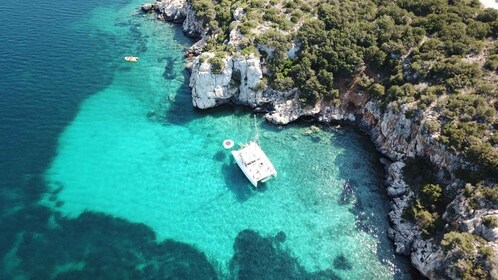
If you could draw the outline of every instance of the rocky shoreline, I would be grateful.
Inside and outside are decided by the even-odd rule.
[[[342,122],[353,125],[367,132],[379,151],[388,159],[382,161],[385,166],[387,191],[391,201],[389,237],[394,241],[396,253],[410,257],[412,265],[427,277],[436,280],[441,272],[450,278],[458,278],[448,264],[448,256],[433,238],[424,238],[419,226],[403,218],[404,211],[409,205],[414,193],[404,180],[402,169],[407,158],[422,157],[427,158],[438,170],[437,179],[447,185],[447,190],[456,192],[456,197],[448,208],[457,211],[450,216],[457,216],[457,226],[460,230],[481,236],[494,251],[498,254],[498,228],[488,229],[483,224],[483,217],[490,216],[498,217],[498,210],[472,210],[461,191],[457,193],[457,180],[453,173],[460,167],[466,164],[463,159],[447,151],[446,147],[439,142],[436,135],[429,132],[424,126],[425,122],[435,118],[434,112],[430,110],[410,116],[413,105],[405,104],[398,107],[391,103],[382,111],[376,101],[368,100],[366,94],[352,86],[340,93],[341,104],[332,104],[325,102],[319,102],[313,106],[305,106],[300,102],[296,88],[285,91],[277,91],[269,88],[264,84],[265,65],[261,58],[251,54],[229,54],[218,59],[222,62],[220,71],[213,71],[211,60],[216,54],[201,52],[208,35],[192,6],[184,0],[165,0],[150,4],[144,4],[141,9],[145,12],[154,11],[159,19],[181,23],[185,35],[200,39],[187,52],[188,59],[187,66],[191,73],[189,85],[192,89],[193,106],[202,109],[214,107],[224,103],[232,103],[245,105],[264,113],[267,120],[275,124],[284,125],[304,116],[311,117],[320,122]],[[241,34],[230,34],[228,45],[237,43]],[[491,270],[492,277],[498,278],[497,263]],[[451,215],[445,211],[443,219]]]

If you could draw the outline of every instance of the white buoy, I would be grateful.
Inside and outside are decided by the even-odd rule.
[[[225,149],[229,149],[233,147],[234,145],[234,141],[229,139],[227,139],[223,141],[223,145]]]

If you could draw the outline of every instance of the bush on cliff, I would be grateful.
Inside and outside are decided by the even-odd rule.
[[[448,270],[453,270],[460,279],[490,279],[490,263],[494,257],[493,254],[492,249],[488,247],[483,239],[470,233],[464,233],[453,231],[445,234],[441,242],[442,247],[446,253],[445,259],[452,264],[448,266]]]
[[[209,64],[210,62],[212,72],[215,74],[220,74],[222,73],[226,63],[224,58],[223,58],[219,56],[214,56],[209,59]]]

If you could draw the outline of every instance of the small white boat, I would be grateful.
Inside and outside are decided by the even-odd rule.
[[[257,187],[258,182],[265,182],[273,177],[277,177],[277,172],[273,165],[269,159],[263,151],[257,142],[258,140],[257,127],[256,129],[256,140],[244,145],[239,150],[235,150],[231,152],[235,160],[240,168],[251,183],[256,187]]]
[[[125,61],[130,62],[136,62],[140,59],[138,57],[132,56],[128,56],[124,57]]]

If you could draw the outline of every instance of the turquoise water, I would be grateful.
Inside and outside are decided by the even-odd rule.
[[[104,5],[96,3],[67,23],[65,31],[82,36],[88,45],[87,58],[66,64],[60,71],[73,73],[71,86],[50,90],[54,97],[49,101],[70,100],[74,112],[60,117],[54,112],[53,119],[70,119],[57,135],[53,156],[45,160],[45,169],[39,173],[21,172],[25,188],[33,185],[42,200],[29,205],[19,202],[18,191],[6,188],[2,197],[12,206],[4,211],[2,223],[7,226],[4,254],[3,275],[39,276],[84,279],[113,275],[116,279],[163,278],[171,274],[180,279],[220,278],[237,273],[239,279],[301,279],[322,276],[328,279],[411,279],[406,260],[394,256],[391,242],[386,237],[388,204],[383,185],[383,170],[378,161],[378,155],[366,137],[348,128],[322,126],[312,132],[306,122],[281,127],[268,124],[259,115],[257,121],[261,137],[261,145],[276,167],[279,177],[254,190],[221,144],[224,139],[232,139],[237,143],[247,142],[254,133],[252,114],[242,107],[227,107],[204,111],[193,110],[187,85],[188,75],[183,68],[183,49],[193,43],[182,36],[178,27],[154,20],[137,12],[140,2],[134,0],[129,3],[122,2]],[[125,63],[123,57],[128,55],[138,55],[139,63]],[[75,98],[70,88],[86,88],[90,94],[81,93]],[[58,47],[75,43],[64,39]]]

